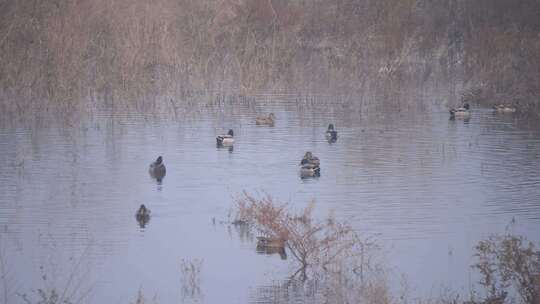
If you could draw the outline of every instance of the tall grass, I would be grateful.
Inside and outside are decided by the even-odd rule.
[[[485,91],[484,102],[519,101],[538,112],[539,81],[540,45],[538,13],[540,6],[535,0],[524,0],[516,4],[510,1],[424,0],[342,0],[331,1],[233,0],[157,0],[73,1],[5,0],[0,3],[0,108],[3,112],[46,111],[50,104],[76,108],[79,103],[122,108],[126,106],[144,111],[154,109],[156,100],[169,98],[182,99],[192,91],[209,91],[248,95],[259,92],[292,92],[365,96],[374,102],[397,102],[401,96],[429,87],[441,87],[454,95],[457,103],[461,90],[479,87]],[[414,98],[406,98],[408,103],[416,102]]]

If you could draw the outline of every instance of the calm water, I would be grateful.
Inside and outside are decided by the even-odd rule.
[[[470,267],[474,243],[492,233],[502,233],[512,220],[516,221],[514,231],[540,242],[540,132],[521,127],[512,116],[493,115],[489,110],[476,109],[470,121],[450,121],[445,109],[434,109],[426,113],[403,114],[361,113],[344,108],[330,110],[298,108],[294,103],[278,102],[256,107],[246,105],[188,113],[177,119],[128,115],[100,115],[74,123],[55,121],[29,128],[3,123],[0,133],[0,249],[7,264],[10,289],[21,292],[44,286],[64,288],[72,272],[82,289],[91,288],[89,303],[126,303],[134,300],[140,287],[148,298],[156,296],[159,303],[183,302],[236,303],[265,300],[272,291],[267,287],[285,278],[291,269],[291,260],[284,261],[277,255],[256,255],[254,238],[226,224],[234,196],[245,190],[266,192],[297,209],[314,199],[317,203],[316,216],[323,216],[331,212],[339,218],[347,220],[363,235],[376,238],[383,248],[381,253],[396,273],[405,275],[413,292],[422,295],[431,295],[445,285],[462,292],[472,283]],[[203,259],[200,294],[190,295],[183,294],[180,267],[182,259]],[[297,164],[308,149],[321,159],[321,178],[304,180],[299,178]],[[159,155],[163,155],[168,172],[161,185],[147,174],[148,164]],[[237,140],[233,151],[215,148],[215,134],[234,128]],[[143,230],[133,216],[141,202],[152,210],[152,218]],[[278,118],[275,127],[254,126],[254,115],[273,111]],[[338,143],[330,144],[325,141],[324,132],[329,122],[335,123],[339,134]],[[13,295],[13,302],[23,302]]]

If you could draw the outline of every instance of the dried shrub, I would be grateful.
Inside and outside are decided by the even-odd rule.
[[[491,236],[487,239],[479,242],[475,248],[478,262],[472,266],[479,271],[482,278],[479,284],[485,288],[486,292],[486,297],[482,303],[513,303],[514,301],[510,295],[517,293],[522,303],[531,304],[535,304],[540,303],[540,251],[537,250],[532,242],[527,241],[524,237],[507,234],[502,236]]]
[[[308,268],[316,273],[320,270],[327,272],[339,273],[348,269],[361,276],[369,265],[368,250],[375,247],[374,243],[367,240],[362,240],[352,227],[346,223],[341,222],[330,216],[323,220],[314,219],[312,213],[315,205],[312,201],[308,206],[299,212],[294,212],[289,209],[287,204],[275,203],[270,195],[266,195],[258,199],[246,192],[236,199],[237,219],[248,223],[266,237],[285,241],[285,246],[299,264],[298,270],[293,277],[299,274],[304,277]]]

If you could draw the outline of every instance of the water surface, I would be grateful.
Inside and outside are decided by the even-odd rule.
[[[437,108],[424,113],[360,112],[343,107],[301,107],[289,100],[258,105],[242,104],[184,113],[175,119],[153,115],[114,115],[104,113],[74,122],[52,121],[31,127],[15,124],[0,124],[0,247],[10,266],[10,286],[20,292],[46,285],[62,289],[72,272],[76,272],[82,286],[91,288],[90,303],[125,303],[135,298],[140,287],[150,299],[156,294],[159,303],[190,301],[233,303],[268,300],[268,286],[286,278],[291,268],[291,260],[284,261],[277,255],[257,255],[254,238],[227,224],[234,197],[244,190],[266,192],[298,209],[315,199],[317,217],[330,213],[349,222],[363,235],[377,238],[387,263],[398,273],[404,273],[414,293],[428,296],[443,285],[461,291],[470,287],[473,244],[492,233],[503,233],[511,221],[516,222],[513,229],[536,242],[540,241],[540,135],[534,128],[522,127],[515,116],[494,115],[490,110],[476,109],[469,121],[449,120],[446,110]],[[181,292],[181,259],[202,259],[201,292],[190,298]],[[321,159],[321,177],[316,179],[299,179],[298,164],[305,151],[311,151]],[[156,183],[147,173],[148,164],[162,154],[168,172],[162,183]],[[215,147],[215,135],[233,128],[237,139],[232,151]],[[142,202],[153,211],[151,220],[142,230],[133,215]],[[277,114],[275,127],[255,126],[255,115],[270,112]],[[332,145],[325,141],[324,132],[329,123],[334,123],[339,133],[338,141]]]

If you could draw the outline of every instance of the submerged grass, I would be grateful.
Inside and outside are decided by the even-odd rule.
[[[245,192],[235,200],[236,222],[249,225],[259,233],[268,237],[285,240],[287,249],[291,253],[299,267],[286,282],[271,286],[273,297],[271,303],[291,303],[290,294],[304,294],[309,303],[357,303],[380,304],[404,304],[408,303],[429,304],[538,304],[540,300],[540,251],[530,242],[523,237],[514,235],[508,232],[504,235],[494,235],[478,243],[475,247],[476,262],[471,267],[477,271],[481,279],[468,295],[461,295],[450,290],[442,290],[440,296],[431,298],[411,299],[407,289],[407,281],[402,286],[402,291],[398,292],[390,287],[396,275],[386,267],[383,261],[377,261],[373,259],[380,251],[375,243],[368,240],[361,240],[356,232],[350,226],[331,217],[321,220],[315,219],[312,214],[314,203],[310,204],[299,212],[292,212],[286,204],[275,202],[269,194],[258,198]],[[261,301],[269,296],[265,290],[261,290],[255,301]]]
[[[471,266],[478,274],[480,279],[472,288],[470,294],[463,295],[449,289],[443,289],[439,296],[424,298],[412,297],[409,292],[409,282],[402,278],[400,290],[395,289],[396,272],[391,270],[380,257],[380,250],[372,240],[360,238],[358,233],[345,223],[331,216],[319,220],[312,214],[315,206],[312,202],[300,211],[293,211],[289,205],[275,201],[270,195],[257,197],[245,192],[235,200],[235,224],[249,226],[260,235],[284,240],[296,266],[285,280],[257,287],[251,296],[251,301],[259,303],[353,303],[378,304],[539,304],[540,294],[540,251],[537,246],[523,237],[512,233],[510,226],[504,235],[493,235],[479,242],[474,249],[475,263]],[[86,259],[88,248],[73,263],[73,267],[61,285],[54,277],[54,270],[39,269],[43,286],[22,293],[12,281],[12,271],[4,247],[0,246],[0,303],[55,304],[89,303],[92,290],[81,266]],[[199,259],[184,259],[179,263],[181,302],[203,303],[202,273],[209,270],[203,269],[203,261]],[[160,303],[157,294],[152,298],[145,296],[141,287],[131,304]]]

